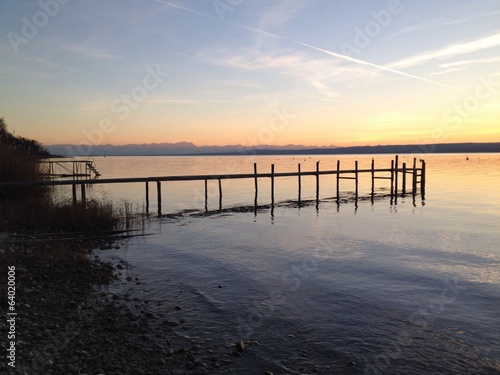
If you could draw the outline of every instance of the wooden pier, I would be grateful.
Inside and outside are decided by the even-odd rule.
[[[271,207],[274,208],[275,202],[274,192],[275,188],[275,179],[285,177],[298,177],[298,204],[302,203],[302,178],[306,176],[314,176],[316,181],[316,204],[320,202],[320,176],[331,175],[336,175],[336,203],[340,205],[340,180],[352,180],[354,184],[354,192],[356,205],[359,197],[359,183],[360,175],[371,175],[371,197],[373,202],[375,191],[375,180],[390,180],[390,193],[391,203],[397,203],[398,196],[404,197],[408,191],[407,183],[411,178],[411,193],[414,198],[420,192],[423,201],[425,196],[425,181],[426,165],[424,160],[420,160],[420,166],[417,166],[417,159],[413,158],[413,163],[410,167],[405,163],[399,164],[399,157],[397,156],[391,162],[390,168],[375,168],[375,162],[373,158],[369,169],[358,169],[358,161],[355,161],[354,169],[341,169],[341,161],[337,160],[336,169],[328,170],[321,170],[319,160],[314,171],[302,171],[299,162],[297,171],[291,172],[276,172],[272,163],[270,173],[258,173],[256,163],[254,163],[254,173],[244,174],[227,174],[153,177],[122,178],[89,180],[69,180],[26,182],[8,182],[0,183],[0,188],[5,187],[72,185],[73,203],[77,203],[77,188],[79,184],[81,201],[84,205],[86,201],[86,186],[96,184],[137,183],[145,183],[146,210],[149,214],[150,198],[150,183],[156,183],[158,217],[162,215],[162,182],[189,181],[203,181],[205,189],[205,210],[208,211],[208,181],[218,181],[219,197],[219,210],[222,210],[222,202],[223,194],[221,181],[232,179],[253,179],[255,192],[254,199],[254,204],[257,208],[259,190],[258,179],[271,179]]]
[[[100,176],[100,174],[97,169],[93,160],[68,160],[64,159],[58,160],[53,159],[51,160],[46,160],[40,161],[46,168],[46,172],[42,176],[50,177],[69,178],[73,178],[77,179],[81,178],[88,179],[93,177],[96,178]]]

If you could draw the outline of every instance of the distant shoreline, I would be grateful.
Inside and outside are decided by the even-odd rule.
[[[289,154],[328,154],[335,155],[342,154],[346,155],[361,154],[421,154],[444,153],[495,153],[500,152],[500,143],[459,143],[457,144],[431,144],[409,145],[391,145],[369,146],[360,146],[329,148],[323,148],[293,151]],[[269,154],[273,154],[273,150],[263,150],[263,152],[270,151]],[[278,151],[278,153],[283,153],[283,151]]]
[[[500,142],[493,143],[450,143],[428,144],[363,146],[339,147],[298,148],[298,146],[288,149],[284,146],[254,146],[250,147],[234,146],[203,146],[199,147],[191,144],[185,148],[181,147],[177,144],[152,144],[115,146],[111,145],[83,146],[88,153],[68,153],[67,150],[78,150],[78,146],[72,145],[55,145],[46,147],[52,155],[69,156],[205,156],[268,155],[332,155],[375,154],[429,154],[438,153],[442,154],[451,153],[500,153]]]

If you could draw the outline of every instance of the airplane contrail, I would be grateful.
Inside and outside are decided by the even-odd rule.
[[[369,66],[377,69],[383,71],[399,75],[437,85],[458,90],[462,90],[460,88],[424,78],[419,76],[414,75],[398,70],[389,68],[382,65],[375,64],[367,61],[351,57],[347,55],[341,54],[327,50],[283,36],[278,35],[267,31],[258,29],[237,23],[226,21],[228,23],[238,27],[258,33],[267,35],[276,38],[289,41],[307,48],[315,50],[337,58],[346,61],[361,65]],[[207,14],[185,7],[162,0],[154,0],[157,2],[165,4],[178,9],[213,19],[215,18]]]
[[[316,50],[343,60],[355,63],[357,64],[370,66],[380,70],[400,75],[419,80],[429,83],[441,86],[458,90],[462,90],[460,88],[424,78],[424,77],[417,76],[398,70],[389,68],[382,65],[375,64],[370,62],[330,51],[308,44],[286,37],[282,36],[262,30],[239,24],[231,22],[228,22],[234,25],[256,32],[264,34],[277,38],[289,41],[303,46],[310,49]]]
[[[155,0],[155,1],[172,7],[175,8],[199,15],[210,18],[215,19],[215,18],[207,14],[185,7],[167,1],[161,0]]]
[[[413,75],[402,71],[389,68],[385,67],[385,66],[372,63],[345,55],[340,54],[326,50],[313,46],[297,41],[295,43],[323,52],[327,54],[344,60],[363,65],[367,65],[378,69],[396,74],[402,75],[407,77],[412,78],[426,82],[449,88],[460,90],[460,88],[435,81],[427,79],[423,77]]]

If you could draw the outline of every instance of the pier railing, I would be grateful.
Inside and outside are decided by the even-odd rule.
[[[48,177],[71,178],[78,179],[82,178],[87,179],[93,176],[96,178],[100,176],[100,174],[97,169],[93,160],[68,160],[65,159],[61,160],[41,160],[40,163],[44,165],[46,172],[42,175]]]
[[[411,193],[414,197],[420,192],[423,200],[425,196],[425,182],[426,164],[424,160],[420,160],[421,164],[418,168],[416,158],[413,159],[413,166],[408,166],[404,162],[400,167],[397,155],[389,168],[375,168],[375,162],[373,158],[369,169],[358,169],[358,161],[355,161],[354,169],[341,169],[341,164],[339,160],[335,170],[320,170],[320,162],[316,162],[316,171],[302,171],[300,163],[298,165],[298,170],[294,172],[275,172],[274,164],[271,164],[271,173],[257,173],[257,163],[254,163],[254,173],[236,174],[222,174],[175,176],[144,177],[82,180],[53,180],[29,182],[6,182],[0,183],[0,188],[17,187],[56,186],[72,185],[72,195],[74,204],[78,203],[77,194],[77,188],[79,184],[81,201],[84,205],[86,201],[86,186],[96,184],[139,183],[145,183],[146,210],[149,214],[150,197],[149,184],[156,183],[158,215],[162,216],[162,182],[189,181],[204,181],[205,187],[205,210],[208,210],[208,181],[218,181],[219,193],[219,210],[222,210],[222,180],[235,179],[253,179],[255,187],[254,203],[257,207],[258,199],[258,179],[267,178],[271,179],[271,204],[274,208],[275,200],[274,192],[275,179],[283,177],[298,177],[298,201],[300,205],[302,199],[301,195],[302,177],[307,176],[316,176],[316,203],[320,201],[320,176],[329,175],[336,175],[336,202],[340,204],[340,180],[354,180],[354,185],[355,200],[357,203],[359,190],[359,179],[361,174],[371,174],[371,194],[373,199],[375,188],[375,180],[380,179],[390,180],[390,194],[391,200],[407,194],[407,187],[408,175],[412,178]],[[399,178],[401,174],[401,193],[400,193]],[[377,175],[384,172],[383,176]]]

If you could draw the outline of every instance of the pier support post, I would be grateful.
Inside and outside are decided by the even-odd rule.
[[[85,207],[86,203],[86,191],[85,184],[81,184],[81,197],[83,206]]]
[[[218,179],[219,195],[219,211],[223,210],[222,209],[222,186],[221,179]]]
[[[391,177],[390,175],[391,184],[390,191],[391,203],[392,205],[392,200],[394,196],[394,160],[391,160]]]
[[[374,158],[372,158],[371,165],[371,201],[373,204],[374,198],[375,178],[375,165]]]
[[[426,199],[425,198],[425,192],[426,174],[426,162],[423,160],[421,160],[421,177],[420,181],[421,185],[421,192],[422,200]]]
[[[337,167],[336,184],[336,203],[339,204],[340,202],[340,192],[339,194],[340,188],[340,160],[337,160]]]
[[[358,196],[359,178],[358,166],[358,162],[356,159],[355,164],[355,198],[357,204]]]
[[[254,178],[255,190],[254,205],[257,206],[258,202],[258,185],[257,168],[257,163],[254,163],[254,173],[255,177]]]
[[[73,204],[76,205],[77,203],[77,201],[76,184],[74,184],[73,183],[72,188]]]
[[[299,208],[301,205],[301,165],[302,164],[298,163],[298,200]]]
[[[319,189],[320,191],[319,182],[319,169],[320,163],[318,160],[316,163],[316,204],[320,203],[319,202]]]
[[[271,167],[271,202],[273,209],[274,207],[274,175],[275,171],[274,164],[272,164]]]
[[[414,158],[413,165],[413,173],[412,188],[412,192],[413,196],[415,196],[417,191],[417,171],[416,162],[416,158]]]
[[[159,217],[162,216],[162,205],[161,188],[161,181],[158,180],[157,183],[157,192],[158,210],[158,215]]]
[[[205,206],[205,212],[209,211],[208,210],[208,180],[206,179],[204,180],[205,194],[205,203],[204,208]]]
[[[398,192],[398,178],[399,160],[399,156],[397,155],[395,155],[395,191],[394,193],[397,200]]]
[[[406,178],[407,172],[406,163],[403,163],[402,166],[402,196],[404,197],[406,194]]]
[[[145,183],[146,199],[146,212],[148,215],[149,211],[149,181],[146,181]]]

